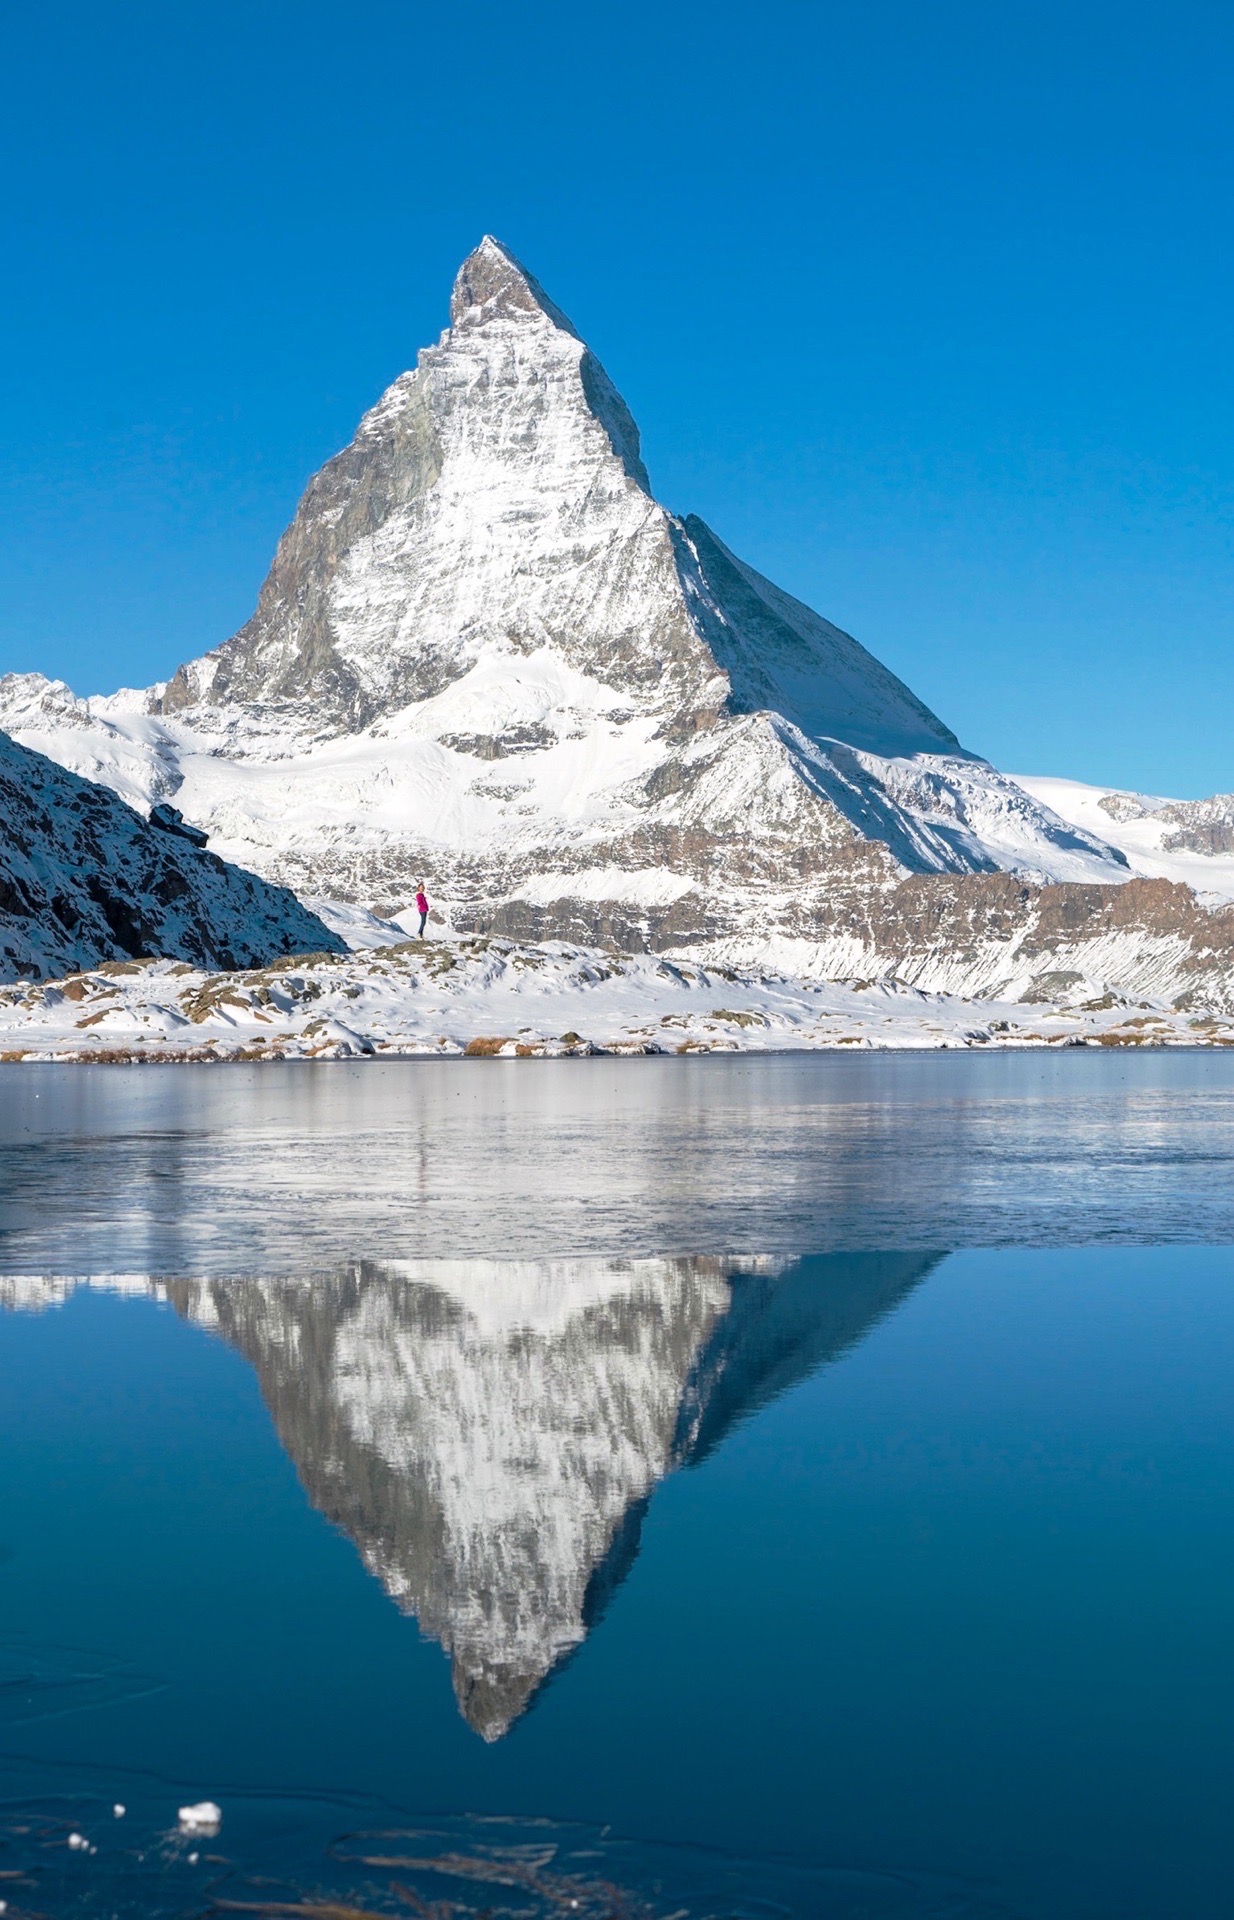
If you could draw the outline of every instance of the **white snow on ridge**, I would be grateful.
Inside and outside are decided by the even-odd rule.
[[[1234,853],[1206,853],[1187,847],[1169,847],[1164,843],[1178,831],[1177,823],[1160,817],[1163,809],[1178,809],[1185,814],[1212,804],[1204,802],[1186,803],[1050,776],[1009,776],[1035,800],[1085,832],[1099,835],[1124,854],[1131,874],[1167,879],[1190,887],[1203,898],[1234,901]],[[1114,801],[1114,810],[1102,806],[1102,801]]]
[[[695,889],[692,881],[663,867],[642,869],[636,872],[610,867],[595,867],[576,874],[547,872],[534,875],[520,889],[520,897],[533,905],[546,905],[567,896],[582,900],[616,902],[638,906],[670,905]]]
[[[171,793],[185,817],[209,830],[211,850],[243,867],[276,875],[305,848],[318,848],[336,898],[358,866],[382,864],[390,845],[413,838],[432,850],[401,888],[409,895],[419,877],[435,892],[434,859],[490,858],[508,871],[507,893],[535,905],[567,898],[648,908],[671,904],[698,885],[692,876],[655,863],[637,870],[613,863],[608,846],[647,822],[640,788],[663,762],[653,717],[626,713],[614,692],[541,648],[530,660],[500,647],[439,696],[392,714],[359,734],[304,743],[270,732],[237,754],[217,708],[199,716],[196,728],[173,716],[106,717],[62,689],[65,721],[50,734],[22,725],[26,712],[0,712],[17,740],[112,788],[141,813]],[[1040,812],[983,762],[968,763],[961,793],[948,756],[884,759],[747,715],[730,721],[719,757],[715,737],[704,734],[682,746],[679,762],[693,786],[661,811],[683,832],[732,822],[735,897],[741,899],[742,834],[787,821],[812,788],[847,810],[864,807],[869,832],[915,867],[1005,867],[1040,878],[1116,881],[1128,873],[1060,831],[1048,852],[1042,847]],[[512,743],[492,758],[492,739]],[[537,731],[525,745],[517,730]]]
[[[218,709],[207,710],[195,727],[173,717],[143,715],[97,716],[93,700],[74,702],[65,723],[50,731],[24,724],[27,714],[7,703],[0,714],[13,738],[112,788],[142,813],[171,790],[186,817],[207,827],[219,856],[260,867],[309,840],[339,848],[379,850],[408,829],[449,853],[487,852],[548,835],[569,846],[579,831],[609,834],[635,823],[639,815],[623,792],[659,762],[651,717],[627,718],[628,703],[543,649],[530,662],[499,646],[441,695],[400,710],[357,734],[305,743],[275,730],[244,743],[241,757]],[[491,755],[491,741],[530,727],[542,728],[544,736]]]
[[[350,950],[360,952],[397,944],[408,937],[408,932],[394,920],[387,919],[351,903],[309,896],[305,903],[329,929],[345,941]]]

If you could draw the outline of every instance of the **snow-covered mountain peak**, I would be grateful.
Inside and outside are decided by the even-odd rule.
[[[401,911],[422,879],[457,908],[455,925],[663,946],[751,923],[807,935],[837,885],[887,885],[907,871],[1012,871],[1038,879],[1123,880],[1128,868],[1101,833],[1069,826],[961,745],[939,717],[856,640],[740,561],[699,518],[676,516],[652,497],[633,418],[598,360],[514,254],[488,235],[459,270],[449,327],[365,414],[352,441],[310,480],[245,627],[121,711],[119,697],[80,704],[64,688],[0,681],[0,725],[140,805],[172,797],[226,855],[307,892]],[[648,874],[678,881],[671,906],[645,914]],[[591,883],[602,872],[616,889],[601,900]]]
[[[452,328],[473,327],[493,319],[547,319],[553,326],[577,339],[576,329],[533,276],[506,246],[488,233],[460,267],[452,291],[450,313]]]
[[[487,238],[461,268],[452,305],[454,322],[363,418],[353,441],[312,479],[281,542],[252,619],[219,650],[178,670],[160,703],[166,713],[256,706],[262,710],[258,732],[277,730],[307,740],[350,734],[436,694],[494,651],[513,659],[547,643],[569,663],[618,687],[634,680],[662,710],[697,706],[700,690],[718,679],[715,664],[679,604],[669,517],[649,499],[635,424],[605,372],[533,278],[498,243]]]

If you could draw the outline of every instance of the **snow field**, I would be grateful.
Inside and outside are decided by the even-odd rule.
[[[476,937],[375,948],[343,956],[312,954],[241,972],[213,974],[162,960],[113,963],[67,980],[0,988],[0,1060],[229,1060],[382,1057],[558,1057],[591,1053],[676,1054],[862,1047],[876,1049],[1077,1044],[1234,1045],[1234,1016],[1180,1012],[1164,1000],[1135,1002],[1109,991],[1067,1004],[967,998],[890,979],[813,980],[696,957],[618,954],[557,943],[535,946]]]
[[[1133,874],[1164,878],[1187,885],[1202,897],[1218,900],[1234,900],[1234,854],[1211,853],[1164,845],[1176,829],[1176,822],[1159,816],[1167,808],[1185,815],[1212,806],[1214,802],[1176,802],[1163,797],[1127,793],[1061,778],[1037,776],[1009,776],[1040,804],[1082,830],[1101,837],[1122,851]],[[1144,810],[1138,817],[1119,818],[1100,804],[1108,799],[1121,800]]]

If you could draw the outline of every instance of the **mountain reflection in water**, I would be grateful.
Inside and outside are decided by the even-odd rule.
[[[926,1275],[941,1255],[871,1253],[790,1261],[687,1257],[622,1261],[360,1263],[310,1279],[140,1282],[170,1302],[185,1318],[219,1335],[252,1363],[279,1436],[313,1505],[346,1534],[395,1603],[450,1655],[457,1701],[468,1724],[488,1742],[506,1733],[553,1671],[582,1643],[634,1562],[649,1498],[664,1475],[702,1458],[737,1422],[858,1340]],[[74,1283],[0,1281],[0,1297],[17,1306],[53,1305]]]
[[[716,1258],[540,1263],[457,1262],[394,1271],[369,1264],[307,1282],[171,1284],[167,1294],[186,1316],[215,1329],[252,1362],[279,1435],[313,1504],[350,1537],[392,1599],[450,1654],[458,1704],[469,1724],[488,1741],[504,1735],[551,1672],[582,1642],[635,1560],[646,1506],[658,1480],[711,1448],[735,1421],[854,1341],[928,1270],[932,1258],[908,1255],[739,1264]]]

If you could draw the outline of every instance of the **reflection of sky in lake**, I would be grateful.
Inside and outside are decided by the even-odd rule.
[[[1234,1725],[1231,1669],[1234,1263],[1227,1247],[1100,1245],[929,1253],[923,1228],[937,1221],[1054,1241],[1120,1218],[1132,1238],[1216,1229],[1227,1203],[1224,1068],[1154,1060],[1128,1093],[1101,1061],[1080,1059],[1093,1152],[1079,1170],[1079,1122],[1045,1151],[1060,1101],[1052,1063],[1025,1059],[1010,1081],[999,1067],[943,1126],[945,1080],[905,1062],[917,1103],[853,1103],[854,1079],[796,1082],[800,1149],[793,1187],[782,1079],[761,1087],[743,1143],[723,1076],[703,1080],[737,1169],[726,1184],[701,1155],[696,1211],[680,1222],[782,1219],[779,1253],[654,1257],[622,1244],[641,1165],[648,1230],[671,1214],[648,1169],[648,1140],[682,1139],[683,1109],[653,1092],[638,1141],[625,1105],[578,1138],[579,1114],[524,1114],[592,1183],[605,1250],[475,1259],[452,1242],[503,1228],[521,1246],[558,1203],[519,1189],[493,1144],[510,1123],[499,1075],[464,1128],[443,1119],[426,1152],[425,1199],[380,1201],[357,1259],[335,1257],[347,1220],[408,1149],[379,1084],[366,1158],[345,1145],[330,1167],[323,1118],[302,1127],[276,1076],[241,1134],[228,1074],[124,1076],[128,1121],[109,1191],[97,1102],[109,1076],[50,1074],[38,1094],[72,1115],[41,1215],[24,1171],[1,1203],[12,1277],[18,1251],[119,1248],[129,1281],[0,1279],[0,1794],[68,1810],[101,1849],[86,1861],[49,1839],[31,1909],[88,1913],[88,1887],[120,1897],[119,1835],[150,1836],[190,1797],[224,1802],[223,1851],[304,1886],[391,1900],[388,1881],[322,1865],[331,1835],[430,1811],[588,1822],[637,1838],[620,1873],[666,1890],[656,1914],[755,1911],[752,1892],[696,1899],[707,1848],[763,1863],[763,1893],[798,1914],[1080,1919],[1223,1914],[1232,1888],[1225,1843]],[[898,1212],[919,1252],[783,1251],[810,1220],[855,1239]],[[159,1843],[160,1909],[147,1880],[132,1912],[182,1911],[192,1889],[185,1849]],[[40,1124],[9,1107],[0,1164],[28,1168]],[[184,1158],[162,1124],[178,1105],[210,1151]],[[340,1080],[332,1126],[344,1139],[360,1095]],[[134,1253],[189,1248],[148,1281]],[[67,1195],[74,1166],[87,1202],[80,1244]],[[445,1177],[454,1142],[466,1161],[471,1201]],[[254,1279],[252,1253],[277,1240],[287,1257]],[[27,1851],[0,1821],[0,1871]],[[178,1227],[166,1184],[200,1211]],[[684,1847],[672,1871],[652,1859],[660,1842]],[[367,1257],[388,1226],[395,1257]]]

